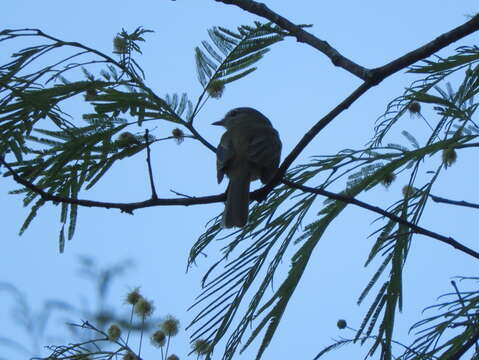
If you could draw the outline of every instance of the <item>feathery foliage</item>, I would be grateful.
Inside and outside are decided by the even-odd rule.
[[[189,261],[190,266],[217,238],[227,242],[220,257],[202,279],[203,290],[192,307],[199,310],[189,326],[193,331],[192,341],[207,341],[209,360],[220,341],[226,341],[223,359],[230,359],[262,336],[256,359],[261,358],[276,332],[317,246],[326,231],[338,218],[350,202],[330,198],[320,203],[316,190],[342,188],[342,194],[351,200],[392,182],[398,174],[407,180],[402,196],[387,209],[390,216],[378,218],[379,227],[371,234],[375,239],[364,265],[378,267],[358,299],[359,305],[372,298],[353,339],[343,339],[325,349],[318,356],[349,343],[370,344],[368,355],[372,356],[379,352],[382,360],[392,360],[396,318],[404,303],[403,278],[415,230],[429,204],[432,189],[445,170],[456,160],[458,151],[478,146],[479,127],[474,119],[478,105],[474,98],[479,90],[479,49],[475,46],[459,48],[454,56],[427,60],[410,68],[409,72],[425,77],[416,81],[400,96],[392,101],[377,122],[372,139],[365,149],[345,149],[331,156],[313,156],[309,162],[292,168],[285,178],[298,184],[311,186],[314,191],[302,191],[283,185],[276,187],[265,202],[253,205],[247,226],[225,236],[221,232],[220,217],[215,217],[191,250]],[[12,192],[24,195],[24,204],[32,208],[20,232],[25,230],[46,202],[33,187],[53,195],[76,200],[81,192],[96,185],[118,161],[136,155],[157,141],[174,138],[149,135],[150,126],[162,120],[186,130],[189,137],[214,150],[192,124],[209,98],[220,98],[226,85],[253,72],[257,63],[272,46],[290,34],[269,23],[256,23],[252,26],[241,26],[235,32],[218,26],[208,32],[210,39],[195,49],[197,72],[203,91],[193,103],[186,93],[158,96],[146,83],[146,77],[136,58],[141,52],[139,45],[148,30],[138,28],[130,34],[124,30],[113,39],[113,57],[76,42],[64,41],[33,29],[7,30],[0,32],[0,43],[30,37],[40,43],[14,53],[10,62],[0,67],[0,155],[10,167],[4,176],[19,176],[30,184]],[[455,292],[457,298],[431,308],[442,312],[418,323],[413,329],[421,329],[412,345],[404,347],[403,359],[451,358],[470,348],[479,338],[477,331],[477,292]],[[402,125],[406,112],[424,120],[431,130],[427,139],[418,139],[406,129],[400,129],[405,143],[382,145],[393,129]],[[63,252],[66,240],[73,237],[79,209],[74,202],[61,202],[60,212],[59,248]],[[80,116],[71,116],[65,112],[68,102],[82,99],[86,106]],[[463,80],[454,88],[452,74],[460,74]],[[275,277],[281,279],[279,286],[269,293]],[[38,60],[54,58],[47,67]],[[287,272],[281,264],[286,259],[290,263]],[[444,342],[439,341],[446,332],[449,338]]]
[[[276,189],[267,201],[252,208],[250,223],[244,228],[221,238],[220,217],[216,218],[194,246],[190,255],[190,264],[215,239],[229,240],[223,249],[223,255],[208,271],[203,282],[203,290],[194,306],[202,306],[190,326],[195,328],[193,336],[208,338],[213,347],[224,337],[229,335],[223,359],[232,359],[243,339],[247,339],[241,350],[245,349],[264,331],[256,359],[261,357],[272,338],[319,241],[330,224],[335,221],[347,205],[343,201],[328,199],[320,206],[314,193],[298,193],[284,185]],[[375,136],[368,148],[361,150],[346,149],[334,155],[314,157],[309,163],[295,167],[286,177],[297,184],[316,183],[315,188],[324,189],[333,186],[345,186],[342,194],[354,198],[383,184],[386,178],[400,174],[408,179],[402,197],[387,209],[389,213],[415,225],[419,224],[430,197],[430,191],[446,166],[440,154],[448,149],[458,150],[476,146],[479,129],[473,119],[478,106],[473,97],[479,90],[477,55],[477,48],[459,48],[457,55],[434,62],[428,60],[424,66],[415,66],[409,71],[429,74],[425,80],[417,81],[400,97],[391,103],[376,130]],[[395,319],[403,304],[403,272],[406,267],[411,241],[416,233],[408,226],[389,219],[372,234],[377,238],[365,263],[369,267],[379,259],[379,266],[357,301],[361,305],[375,288],[375,294],[362,322],[353,339],[343,340],[328,348],[326,352],[348,343],[371,344],[368,354],[372,356],[380,348],[381,359],[393,359]],[[412,102],[423,104],[433,104],[438,120],[428,139],[423,143],[406,130],[401,131],[407,143],[382,146],[381,142],[407,111]],[[447,81],[447,76],[460,69],[464,70],[464,79],[455,92]],[[275,274],[284,279],[269,298],[266,291]],[[440,159],[435,171],[424,171],[424,162],[432,158]],[[279,265],[290,253],[289,272],[284,276]],[[470,339],[473,333],[469,330],[461,335],[461,344]],[[238,313],[241,304],[248,303],[246,311]],[[254,324],[250,334],[246,337],[247,326]],[[293,251],[295,243],[301,246]],[[433,91],[440,95],[428,95]],[[223,271],[219,263],[224,263]],[[253,288],[253,280],[258,282]]]
[[[157,121],[164,121],[181,126],[192,133],[181,136],[196,139],[214,150],[198,133],[193,126],[193,120],[207,99],[203,100],[205,93],[216,85],[229,83],[244,77],[255,69],[251,66],[261,59],[271,45],[283,39],[283,35],[279,29],[269,24],[255,23],[255,26],[240,26],[236,32],[223,28],[214,28],[209,31],[209,35],[214,44],[203,42],[206,53],[197,47],[196,54],[199,78],[205,89],[198,99],[194,108],[187,94],[158,96],[145,84],[145,75],[135,56],[142,53],[139,44],[144,41],[144,35],[152,31],[140,27],[131,33],[123,30],[112,40],[114,57],[79,43],[61,40],[35,29],[5,30],[0,33],[0,43],[30,37],[36,39],[40,44],[23,49],[12,55],[12,60],[0,68],[0,157],[11,153],[16,160],[7,162],[16,174],[46,193],[76,200],[82,190],[88,190],[101,180],[116,162],[140,153],[146,148],[147,142],[143,134],[127,132],[126,127],[148,128],[147,124]],[[78,212],[77,204],[61,203],[60,215],[59,249],[63,252],[66,239],[73,239]],[[45,202],[38,193],[25,187],[11,192],[15,194],[25,194],[24,206],[33,204],[19,234],[26,230]],[[81,116],[71,116],[62,109],[71,100],[83,100],[86,108]],[[160,138],[149,133],[148,146],[160,140],[175,139],[173,135]],[[40,60],[48,56],[54,58],[53,65],[42,66]],[[3,176],[13,176],[12,171],[6,171]],[[71,81],[67,77],[84,79]],[[70,51],[67,56],[59,50]]]

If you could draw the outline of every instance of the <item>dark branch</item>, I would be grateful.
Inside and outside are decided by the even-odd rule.
[[[154,199],[158,199],[158,198],[154,182],[153,173],[151,163],[151,157],[150,144],[149,131],[147,128],[145,131],[145,139],[147,147],[147,159],[146,159],[148,167],[148,171],[150,183],[152,194],[151,198]]]
[[[201,136],[191,123],[187,122],[182,122],[183,125],[192,133],[194,137],[209,149],[215,153],[216,153],[216,147],[215,147],[205,139]]]
[[[428,57],[456,41],[478,30],[479,30],[479,13],[465,23],[439,36],[435,39],[421,47],[406,54],[381,67],[371,70],[374,74],[373,78],[376,78],[380,81],[389,76],[415,63],[420,60]]]
[[[352,93],[344,100],[325,116],[314,125],[303,137],[285,159],[278,170],[276,174],[268,184],[253,193],[251,199],[259,201],[265,199],[267,195],[281,180],[289,167],[304,149],[315,137],[319,132],[323,129],[335,118],[343,111],[350,107],[349,106],[374,85],[369,83],[363,83]]]
[[[473,17],[467,22],[446,33],[442,34],[432,41],[419,48],[408,53],[398,58],[383,66],[371,70],[355,63],[342,55],[325,41],[318,38],[268,8],[265,4],[250,0],[215,0],[215,1],[237,6],[246,11],[264,18],[274,23],[280,27],[290,32],[300,42],[306,43],[324,54],[331,59],[333,64],[344,69],[349,72],[366,81],[377,84],[389,76],[411,65],[420,60],[428,57],[441,49],[462,38],[478,30],[479,30],[479,14]]]
[[[0,157],[0,163],[6,167],[11,173],[15,181],[41,196],[43,200],[52,202],[72,204],[88,207],[96,207],[109,209],[112,208],[119,209],[123,212],[132,214],[134,210],[154,206],[183,206],[214,203],[225,201],[226,197],[224,193],[223,194],[200,197],[151,199],[143,201],[130,203],[114,203],[77,199],[50,194],[27,180],[18,175],[14,169],[6,163],[4,159]]]
[[[408,226],[413,231],[418,234],[424,235],[433,238],[449,245],[467,254],[479,259],[479,253],[463,245],[452,238],[441,235],[419,226],[380,208],[361,201],[354,198],[330,192],[326,190],[318,188],[314,188],[302,185],[283,179],[282,182],[286,185],[303,191],[320,195],[350,204],[352,204],[379,214],[401,224]]]
[[[430,194],[429,195],[434,202],[440,203],[444,203],[454,205],[479,209],[479,204],[471,203],[466,201],[462,201],[452,200],[437,196]]]
[[[274,23],[283,29],[288,31],[292,36],[296,37],[297,41],[306,43],[326,55],[334,65],[342,68],[364,80],[368,80],[368,72],[369,70],[357,64],[340,54],[336,49],[331,46],[327,42],[316,37],[299,26],[295,25],[290,21],[269,9],[265,4],[248,0],[215,0],[215,1],[237,6],[246,11],[264,18]]]
[[[69,198],[50,194],[17,174],[17,172],[0,157],[0,163],[8,169],[16,182],[22,185],[41,196],[43,200],[53,202],[73,204],[87,207],[114,208],[119,209],[123,212],[133,214],[133,211],[137,209],[155,206],[183,206],[216,203],[225,201],[226,197],[225,193],[221,194],[201,197],[165,198],[154,198],[140,202],[128,203],[113,203]],[[285,179],[280,180],[288,186],[307,192],[314,193],[325,196],[329,198],[350,203],[385,216],[396,222],[404,224],[411,228],[414,232],[431,237],[448,244],[474,257],[479,259],[479,253],[466,247],[450,237],[446,237],[423,228],[394,215],[382,209],[363,202],[353,198],[327,191],[323,189],[317,189],[294,183]],[[251,193],[251,199],[258,198],[264,188],[255,191]]]

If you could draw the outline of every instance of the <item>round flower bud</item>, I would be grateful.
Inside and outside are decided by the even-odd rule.
[[[176,318],[171,315],[168,315],[164,321],[162,322],[160,326],[164,333],[168,336],[174,336],[178,333],[179,327],[179,322]]]
[[[405,198],[408,198],[414,196],[417,192],[418,190],[412,186],[406,185],[402,188],[402,193]]]
[[[123,356],[123,360],[138,360],[138,357],[133,353],[129,351],[130,352],[128,352]]]
[[[207,89],[208,94],[213,98],[217,99],[221,97],[223,93],[225,86],[223,82],[219,80],[213,80],[209,85]]]
[[[442,160],[446,168],[449,167],[455,163],[457,159],[457,154],[454,148],[447,148],[443,150],[442,155]]]
[[[339,329],[343,329],[347,327],[347,322],[343,319],[341,319],[337,321],[337,326]]]
[[[196,354],[200,355],[204,355],[208,353],[210,349],[210,347],[209,342],[205,340],[199,339],[200,340],[196,340],[193,345],[193,350]]]
[[[181,144],[184,140],[184,133],[181,129],[177,128],[176,128],[172,130],[172,135],[175,139],[177,143],[177,144]]]
[[[381,182],[385,187],[389,187],[396,178],[396,175],[392,172],[387,174],[386,174],[381,181]]]
[[[124,38],[120,36],[116,36],[113,40],[113,45],[114,51],[112,52],[119,54],[125,54],[127,51],[127,40]]]
[[[110,326],[107,332],[108,336],[108,339],[113,342],[118,340],[121,334],[121,329],[115,324],[114,324]]]
[[[126,301],[128,304],[135,305],[142,297],[140,293],[139,292],[139,288],[135,288],[135,289],[129,292],[126,297]]]
[[[122,132],[116,141],[119,147],[123,148],[126,147],[131,146],[135,144],[139,144],[139,142],[138,140],[132,133],[128,132]]]
[[[415,114],[420,114],[421,110],[421,106],[419,102],[413,101],[408,106],[408,111],[412,114],[417,115]]]
[[[97,90],[93,88],[88,88],[90,89],[86,89],[86,98],[87,100],[96,96],[97,94]]]
[[[138,300],[138,301],[135,305],[134,310],[137,315],[141,317],[147,317],[151,315],[153,313],[154,309],[153,303],[151,301],[144,299],[146,298],[142,298]]]
[[[166,336],[164,332],[160,330],[158,330],[152,334],[151,339],[152,344],[157,347],[162,347],[165,345],[166,341]]]

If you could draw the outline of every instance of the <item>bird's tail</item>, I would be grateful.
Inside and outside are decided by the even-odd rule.
[[[223,215],[222,223],[224,228],[238,227],[242,227],[246,224],[248,219],[249,199],[250,175],[248,171],[238,171],[230,175],[230,180],[227,191],[227,198]]]

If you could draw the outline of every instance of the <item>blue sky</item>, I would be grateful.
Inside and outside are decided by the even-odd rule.
[[[110,303],[121,305],[125,291],[139,285],[145,295],[154,300],[159,315],[175,314],[185,326],[194,314],[186,310],[200,290],[199,279],[218,254],[221,242],[209,249],[208,257],[185,275],[188,250],[205,228],[206,222],[222,210],[221,204],[186,207],[158,207],[139,210],[132,216],[105,209],[80,209],[75,238],[66,244],[65,254],[58,254],[59,210],[51,205],[45,206],[25,234],[19,238],[18,231],[29,210],[22,207],[20,197],[6,194],[17,187],[11,179],[1,178],[0,204],[3,212],[2,261],[0,265],[0,282],[9,282],[25,293],[33,307],[38,309],[46,298],[60,298],[76,304],[92,290],[76,274],[78,255],[88,255],[104,266],[129,258],[138,265],[116,284]],[[146,35],[147,42],[142,45],[143,55],[138,59],[146,73],[148,85],[160,95],[187,92],[192,100],[202,92],[195,71],[194,48],[207,38],[207,29],[217,25],[232,29],[259,19],[237,8],[210,1],[200,1],[74,2],[47,1],[39,2],[19,0],[3,4],[0,19],[3,28],[39,28],[53,36],[82,43],[111,54],[113,37],[123,28],[130,32],[139,26],[156,31]],[[373,240],[367,238],[376,228],[375,215],[350,206],[327,232],[316,250],[301,284],[291,302],[278,333],[265,355],[265,359],[289,358],[310,359],[335,336],[343,335],[334,326],[339,318],[346,318],[351,326],[358,327],[366,307],[356,306],[356,300],[375,268],[362,268]],[[359,85],[358,79],[331,64],[324,55],[291,38],[273,47],[252,75],[228,86],[220,100],[210,100],[197,119],[198,130],[215,145],[223,130],[209,125],[238,105],[255,107],[268,116],[282,137],[284,157],[311,126]],[[356,62],[367,67],[379,66],[427,42],[467,20],[467,16],[477,12],[477,2],[472,0],[456,2],[405,1],[392,3],[383,1],[287,2],[265,2],[275,11],[296,23],[315,25],[309,30]],[[406,271],[405,310],[399,321],[403,336],[425,306],[432,304],[438,295],[451,290],[449,280],[453,275],[477,275],[477,263],[430,238],[416,237]],[[361,148],[372,135],[374,122],[384,111],[387,103],[400,94],[415,77],[402,72],[391,77],[365,95],[322,132],[295,163],[304,163],[310,155],[333,154],[342,148]],[[171,190],[198,196],[223,192],[226,184],[216,185],[214,154],[195,142],[187,140],[183,144],[159,143],[152,150],[157,189],[160,197],[173,197]],[[123,202],[144,200],[150,196],[144,155],[142,153],[112,168],[109,175],[93,189],[81,194],[81,198]],[[426,212],[422,224],[475,247],[474,213],[460,208],[433,206]],[[475,200],[474,152],[464,150],[455,166],[448,170],[435,189],[439,195],[449,194],[451,198]],[[23,333],[13,323],[9,311],[13,304],[5,292],[0,292],[0,324],[0,335],[22,340]],[[364,194],[360,198],[385,208],[397,198],[404,183],[399,181],[387,189]],[[421,120],[405,118],[397,129],[395,142],[405,141],[398,134],[405,127],[423,141],[429,130]],[[183,359],[190,349],[183,331],[174,344],[174,351]],[[477,33],[441,51],[445,57],[457,46],[477,43]],[[154,130],[157,137],[167,136],[173,127],[159,123]],[[1,45],[0,60],[4,64],[15,48]],[[350,347],[329,357],[358,355],[358,348]],[[2,348],[0,358],[17,359],[26,357]],[[82,110],[76,103],[71,108],[72,115],[78,118]],[[58,321],[48,330],[55,335],[62,331]],[[251,359],[255,351],[254,346],[239,359]],[[156,350],[147,349],[144,358],[152,358]],[[284,260],[284,272],[289,268],[289,260]],[[133,127],[132,132],[143,131]]]

